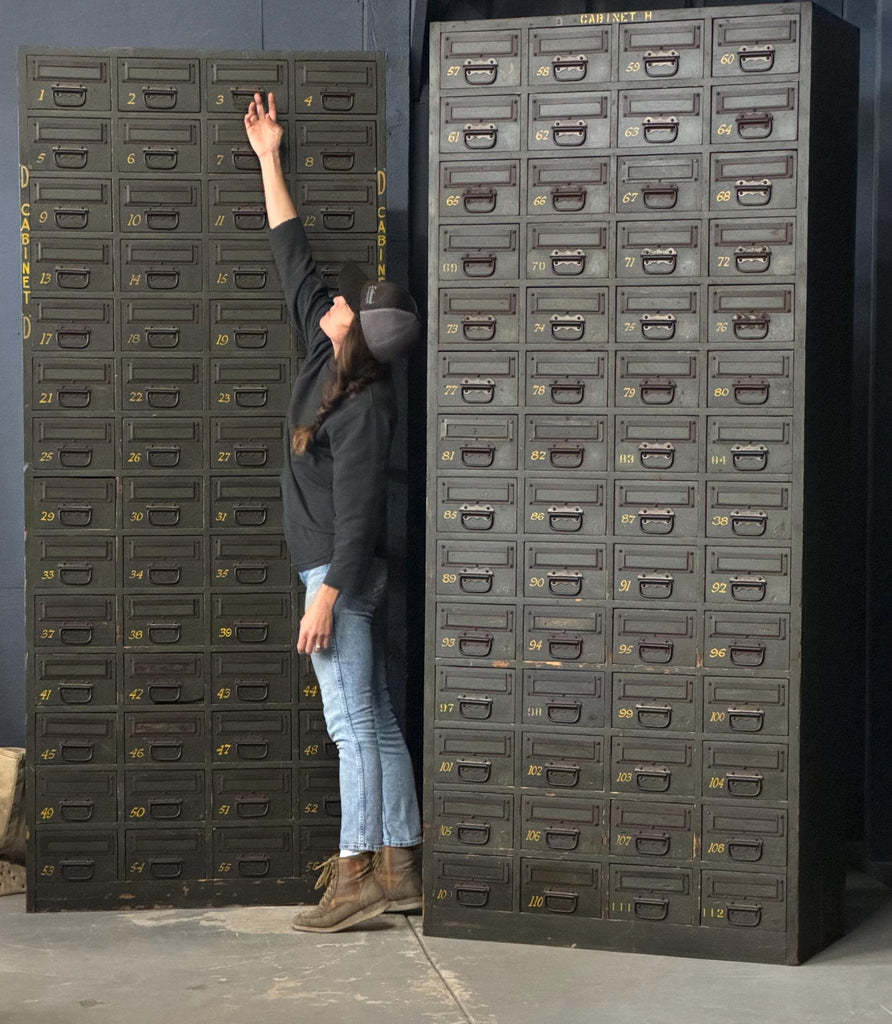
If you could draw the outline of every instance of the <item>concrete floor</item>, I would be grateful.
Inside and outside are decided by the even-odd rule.
[[[845,937],[802,967],[771,966],[423,937],[420,916],[386,915],[356,930],[323,937],[290,931],[291,907],[261,907],[200,910],[26,914],[24,896],[0,898],[0,1023],[5,1024],[317,1024],[633,1024],[845,1024],[852,1021],[892,1024],[892,892],[858,874],[849,887],[849,926]]]

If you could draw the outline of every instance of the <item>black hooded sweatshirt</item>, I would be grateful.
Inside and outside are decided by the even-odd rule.
[[[290,398],[285,439],[285,462],[281,477],[285,536],[294,567],[300,571],[330,563],[324,582],[350,595],[360,591],[372,559],[385,553],[387,467],[396,414],[395,396],[389,373],[341,403],[324,421],[304,454],[294,455],[289,444],[293,428],[312,424],[322,399],[323,388],[335,373],[332,345],[318,323],[331,306],[333,297],[318,274],[302,224],[293,218],[272,229],[269,237],[287,303],[306,352]]]

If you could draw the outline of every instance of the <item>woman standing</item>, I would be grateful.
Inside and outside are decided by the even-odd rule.
[[[292,561],[307,591],[296,650],[310,655],[320,687],[327,730],[338,748],[341,813],[340,851],[324,862],[316,888],[326,888],[319,905],[294,916],[294,929],[332,933],[392,909],[406,910],[421,907],[421,883],[413,860],[422,838],[411,760],[391,706],[384,674],[384,655],[372,624],[386,589],[385,536],[387,466],[395,418],[395,398],[387,363],[405,353],[421,335],[415,303],[403,289],[389,281],[369,282],[357,266],[347,263],[338,278],[339,293],[333,300],[318,274],[283,173],[280,152],[283,129],[278,123],[274,95],[269,93],[267,108],[258,92],[244,117],[248,139],[260,163],[272,248],[286,300],[307,349],[288,409],[287,455],[282,477],[285,533]]]

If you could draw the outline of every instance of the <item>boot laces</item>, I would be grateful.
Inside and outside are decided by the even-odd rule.
[[[320,901],[320,905],[326,904],[330,900],[334,893],[337,870],[337,863],[339,859],[339,854],[334,854],[328,858],[319,865],[320,870],[320,874],[314,886],[314,889],[326,889]]]

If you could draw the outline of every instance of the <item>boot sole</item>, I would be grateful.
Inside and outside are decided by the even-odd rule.
[[[373,918],[386,911],[390,903],[385,899],[358,911],[349,917],[332,925],[320,926],[309,924],[299,924],[292,922],[292,930],[305,931],[320,933],[330,933],[339,931]]]
[[[390,901],[386,912],[403,912],[413,910],[421,910],[423,905],[422,896],[417,897],[411,897],[400,900]]]

